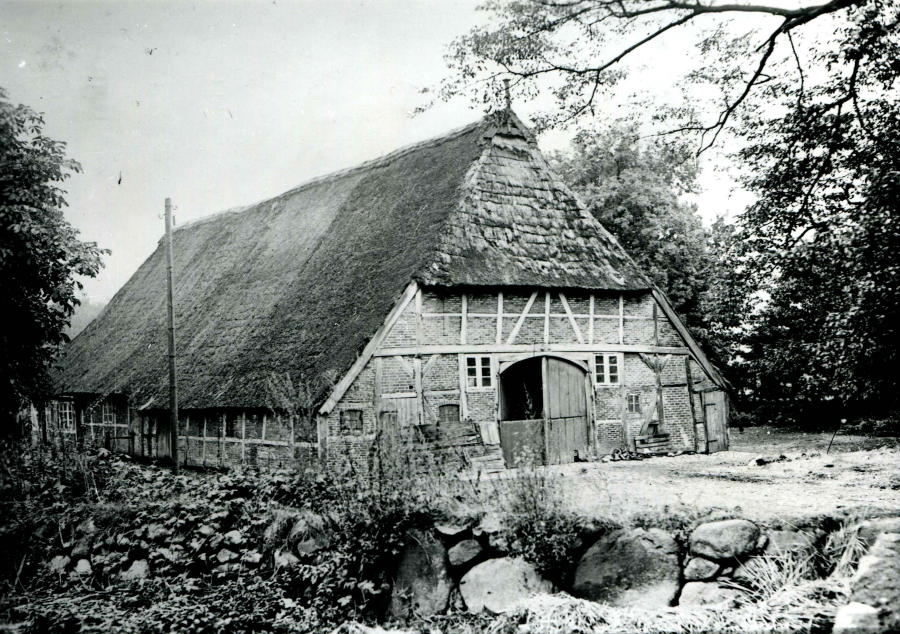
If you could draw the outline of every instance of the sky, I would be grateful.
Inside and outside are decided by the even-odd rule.
[[[19,3],[0,0],[0,83],[13,103],[23,103],[45,114],[45,135],[67,143],[68,156],[81,162],[84,172],[66,181],[69,220],[83,237],[113,251],[97,279],[85,280],[85,297],[106,303],[154,250],[163,232],[164,198],[172,197],[177,224],[277,195],[311,178],[351,166],[474,121],[484,114],[463,98],[441,103],[413,118],[412,111],[425,102],[420,88],[436,86],[448,73],[443,57],[450,41],[487,19],[487,13],[475,10],[481,0],[361,0],[148,2],[31,1]],[[638,86],[663,96],[687,49],[676,35],[635,59],[641,70],[623,92]],[[697,205],[707,223],[721,213],[737,214],[750,199],[745,193],[730,194],[734,183],[714,166],[721,158],[706,158]],[[543,150],[564,149],[570,137],[564,132],[549,132],[539,140]],[[513,103],[522,118],[550,102]]]

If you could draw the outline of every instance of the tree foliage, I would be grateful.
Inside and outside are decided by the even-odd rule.
[[[706,247],[706,234],[695,205],[684,201],[682,195],[696,191],[697,164],[687,145],[642,141],[635,126],[620,125],[601,132],[582,131],[573,140],[571,153],[554,155],[554,167],[579,196],[593,215],[613,234],[658,287],[666,291],[674,306],[691,324],[702,325],[699,309],[700,297],[707,287],[708,254]]]
[[[854,408],[856,415],[885,416],[898,409],[896,368],[899,343],[895,309],[900,300],[900,129],[900,39],[897,33],[900,8],[887,9],[874,2],[858,10],[856,17],[836,34],[841,46],[821,54],[815,63],[834,70],[827,80],[798,92],[779,79],[764,87],[763,96],[785,114],[773,115],[757,107],[744,112],[739,132],[745,145],[738,155],[745,169],[744,184],[759,197],[741,218],[746,236],[743,252],[752,272],[751,287],[765,292],[765,300],[753,318],[754,328],[747,340],[753,365],[753,388],[765,402],[839,402]],[[796,416],[798,410],[787,405],[787,415]]]
[[[616,87],[637,51],[679,29],[693,35],[701,64],[682,73],[680,86],[688,99],[676,100],[644,116],[659,126],[663,136],[686,135],[702,153],[727,135],[745,185],[758,199],[730,228],[720,222],[713,230],[711,282],[700,302],[707,321],[709,340],[743,379],[737,392],[771,416],[800,421],[813,404],[825,404],[830,415],[839,415],[843,405],[851,416],[882,415],[898,410],[896,361],[898,342],[893,309],[900,299],[897,254],[900,249],[897,221],[900,161],[900,6],[891,0],[836,0],[799,6],[711,3],[677,0],[497,0],[484,5],[492,20],[454,41],[447,59],[453,73],[440,89],[440,98],[463,94],[493,106],[502,104],[498,82],[511,78],[513,94],[528,97],[547,91],[555,99],[553,108],[536,116],[541,127],[566,125],[593,117],[601,96]],[[747,26],[732,17],[762,16]]]
[[[0,89],[0,293],[6,300],[4,327],[0,336],[3,351],[0,355],[0,406],[8,417],[14,414],[24,401],[39,401],[47,395],[49,387],[48,372],[60,346],[68,340],[65,330],[78,300],[74,292],[81,287],[75,276],[95,276],[99,269],[103,252],[95,244],[79,241],[77,232],[63,217],[65,191],[58,186],[73,173],[81,172],[79,163],[65,158],[65,144],[43,136],[43,116],[24,106],[11,106]],[[3,433],[9,433],[10,425],[3,425]]]

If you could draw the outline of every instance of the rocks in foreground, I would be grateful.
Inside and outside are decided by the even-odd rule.
[[[621,607],[630,606],[645,608],[670,607],[678,592],[680,573],[677,544],[671,535],[660,529],[652,528],[648,530],[639,528],[630,530],[618,530],[602,538],[591,547],[581,559],[576,570],[573,591],[574,596]]]
[[[690,550],[692,554],[715,560],[722,560],[740,558],[749,555],[756,549],[761,537],[760,528],[752,522],[742,519],[731,519],[711,522],[699,525],[690,535]]]
[[[477,614],[485,610],[495,613],[500,613],[512,607],[518,602],[535,594],[552,592],[552,584],[542,579],[534,567],[521,558],[499,558],[486,561],[474,567],[461,579],[459,587],[462,597],[469,612]]]
[[[878,536],[868,554],[860,560],[857,572],[851,582],[851,603],[840,608],[837,614],[833,634],[877,634],[900,631],[900,533],[883,533]]]
[[[717,563],[701,557],[693,557],[688,562],[684,570],[684,578],[688,581],[704,581],[714,577],[721,571],[721,566]]]
[[[435,538],[430,531],[410,530],[407,534],[406,544],[395,576],[394,587],[391,599],[390,613],[393,618],[405,618],[413,614],[424,616],[441,614],[447,610],[453,583],[448,570],[449,565],[447,551],[441,542]]]
[[[717,582],[688,582],[683,586],[678,605],[685,606],[712,605],[724,604],[734,605],[740,597],[742,593],[739,589],[723,586]]]

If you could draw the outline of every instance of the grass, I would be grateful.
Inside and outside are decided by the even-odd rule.
[[[256,549],[266,557],[258,573],[246,572],[217,581],[206,573],[188,579],[192,588],[174,604],[168,591],[155,591],[155,585],[186,584],[182,572],[199,567],[196,561],[168,572],[158,569],[138,596],[153,609],[155,627],[147,629],[137,623],[133,607],[117,599],[105,603],[104,624],[128,618],[139,631],[162,631],[171,626],[187,632],[180,620],[201,617],[204,626],[217,623],[232,611],[247,612],[253,604],[255,625],[282,623],[284,632],[319,630],[330,621],[332,629],[341,618],[366,619],[373,613],[366,609],[336,611],[332,620],[317,613],[343,597],[380,603],[384,601],[343,585],[351,581],[360,588],[371,580],[378,591],[391,545],[406,528],[423,519],[475,525],[487,511],[499,514],[506,525],[514,552],[527,558],[551,579],[553,569],[572,570],[590,539],[619,525],[669,530],[682,544],[695,523],[708,516],[709,510],[676,504],[626,517],[584,518],[569,514],[562,498],[573,478],[552,470],[526,468],[501,474],[460,474],[448,465],[410,465],[416,455],[404,455],[405,464],[380,465],[383,478],[351,473],[342,479],[280,474],[190,474],[176,479],[164,471],[120,462],[114,457],[60,464],[36,489],[42,493],[31,501],[62,523],[60,532],[47,533],[45,550],[34,555],[48,559],[89,509],[102,538],[113,538],[176,515],[159,513],[177,504],[188,526],[183,531],[189,544],[199,526],[228,511],[247,537],[246,550]],[[417,631],[441,630],[445,634],[544,634],[570,632],[623,632],[690,634],[698,632],[817,631],[831,623],[836,607],[847,599],[847,583],[865,549],[851,521],[830,534],[823,549],[812,555],[756,558],[746,565],[741,599],[736,607],[700,606],[654,610],[610,607],[561,594],[531,598],[508,614],[475,616],[456,613],[413,624]],[[335,524],[329,531],[334,539],[354,544],[331,559],[303,564],[306,578],[284,578],[271,571],[271,552],[291,543],[287,535],[304,508]],[[74,585],[19,595],[33,604],[33,614],[53,613],[54,623],[88,618],[89,601],[104,585],[84,588]],[[334,591],[314,602],[303,598],[313,590],[308,575],[326,577]],[[351,620],[334,631],[371,633]],[[277,602],[276,591],[297,604],[289,610]],[[596,495],[602,495],[604,482],[598,482]],[[556,585],[566,588],[566,579],[559,578]],[[230,625],[221,631],[244,631]],[[587,532],[582,522],[594,522]],[[66,482],[65,491],[54,486]]]

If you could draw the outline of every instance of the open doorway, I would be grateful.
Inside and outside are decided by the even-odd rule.
[[[587,455],[589,438],[587,402],[590,385],[586,369],[573,362],[556,357],[538,356],[515,363],[502,372],[500,379],[500,441],[507,467],[516,467],[526,464],[556,464],[572,462]]]
[[[542,357],[536,357],[516,363],[507,369],[501,376],[503,395],[501,403],[501,418],[505,420],[543,420],[543,392],[542,369]]]

